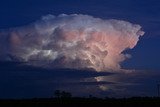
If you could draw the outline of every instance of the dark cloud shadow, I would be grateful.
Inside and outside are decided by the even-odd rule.
[[[49,97],[53,95],[54,90],[58,89],[72,91],[75,89],[80,91],[74,93],[80,94],[81,88],[84,92],[85,88],[90,86],[99,88],[98,87],[98,85],[103,84],[112,84],[114,83],[104,81],[96,82],[95,78],[93,77],[102,76],[107,76],[112,75],[115,73],[103,72],[96,72],[92,70],[88,70],[64,69],[48,69],[37,67],[35,67],[18,62],[5,62],[1,61],[0,64],[0,84],[2,87],[0,88],[0,92],[1,98],[12,98],[39,97]]]

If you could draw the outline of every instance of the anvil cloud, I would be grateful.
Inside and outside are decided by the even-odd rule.
[[[130,55],[122,53],[125,49],[132,49],[137,43],[139,39],[144,33],[141,29],[140,25],[130,23],[130,22],[120,20],[116,20],[112,19],[108,20],[97,18],[87,15],[75,14],[68,15],[64,14],[58,15],[60,16],[48,15],[43,17],[39,20],[26,26],[18,27],[0,31],[0,60],[11,60],[16,61],[27,62],[32,65],[36,66],[40,66],[57,68],[71,68],[78,69],[91,68],[97,71],[113,70],[117,70],[121,69],[120,62],[124,61],[125,59],[130,57]]]

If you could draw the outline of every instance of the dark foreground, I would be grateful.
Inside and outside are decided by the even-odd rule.
[[[125,98],[121,99],[108,98],[104,99],[94,98],[61,98],[39,99],[31,99],[13,100],[0,100],[0,107],[59,107],[57,106],[64,107],[76,107],[78,106],[83,107],[87,106],[88,107],[93,106],[97,106],[116,107],[142,107],[146,106],[153,107],[160,107],[160,98],[153,97],[155,98],[147,97],[135,97],[126,99]]]

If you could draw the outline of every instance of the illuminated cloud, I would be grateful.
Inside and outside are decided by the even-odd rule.
[[[27,62],[30,64],[37,66],[65,68],[74,68],[78,69],[91,68],[97,71],[118,70],[122,69],[121,68],[119,63],[130,57],[130,55],[122,53],[125,49],[132,49],[137,43],[139,39],[144,33],[141,29],[140,25],[130,23],[130,22],[119,20],[110,19],[112,20],[104,20],[99,18],[95,18],[88,15],[74,14],[70,15],[62,14],[58,16],[48,15],[41,18],[43,19],[36,21],[36,22],[26,26],[8,29],[9,30],[1,30],[0,37],[0,56],[1,60],[14,60],[18,61]]]

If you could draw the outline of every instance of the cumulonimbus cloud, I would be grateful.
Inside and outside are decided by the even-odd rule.
[[[87,15],[75,14],[68,15],[64,14],[58,15],[60,16],[48,15],[43,17],[39,20],[35,22],[25,26],[13,28],[6,30],[0,30],[0,56],[1,60],[13,60],[20,61],[24,62],[24,61],[37,66],[42,65],[48,67],[73,68],[79,69],[86,68],[92,68],[98,71],[109,70],[116,70],[120,69],[120,62],[124,61],[125,59],[130,57],[130,55],[122,53],[125,49],[132,49],[137,43],[139,39],[144,33],[141,29],[140,25],[130,23],[130,22],[119,20],[109,19],[111,20],[105,20]]]

